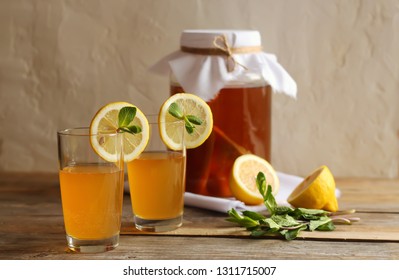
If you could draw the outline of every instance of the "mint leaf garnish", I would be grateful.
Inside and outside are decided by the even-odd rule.
[[[285,239],[289,241],[295,239],[298,235],[300,231],[305,230],[306,230],[307,226],[306,225],[302,225],[298,227],[290,230],[285,230],[281,233],[285,238]]]
[[[137,109],[134,107],[124,107],[119,111],[118,118],[118,126],[121,127],[127,127],[133,120],[136,114]]]
[[[133,134],[137,134],[141,132],[143,130],[140,127],[134,125],[127,127],[123,127],[119,128],[119,130],[125,132]]]
[[[169,113],[176,118],[181,120],[182,118],[183,120],[184,115],[182,111],[178,105],[178,104],[174,102],[169,106],[168,111]]]
[[[251,236],[256,237],[279,234],[287,240],[291,240],[296,239],[300,232],[305,230],[310,231],[318,230],[319,231],[333,231],[335,227],[334,223],[352,224],[354,222],[359,221],[359,218],[350,217],[346,216],[355,213],[355,210],[343,211],[333,213],[324,210],[300,208],[293,208],[286,206],[281,206],[277,205],[275,198],[272,193],[272,186],[268,185],[264,174],[260,171],[256,178],[257,187],[264,200],[264,203],[270,214],[268,217],[256,212],[250,211],[244,211],[240,213],[233,208],[227,212],[230,217],[225,220],[236,223],[251,232]]]
[[[334,221],[330,221],[317,227],[317,230],[320,231],[331,231],[335,230],[335,226],[333,222]]]
[[[229,212],[230,218],[226,219],[229,221],[237,223],[243,227],[250,229],[251,228],[258,226],[258,223],[254,220],[249,217],[242,215],[235,210],[236,209],[231,209]]]
[[[125,132],[133,134],[137,134],[141,132],[142,131],[141,127],[135,125],[131,125],[131,124],[134,119],[136,115],[137,109],[136,107],[127,106],[120,109],[118,116],[118,127],[117,131],[120,132]]]
[[[309,230],[312,231],[313,231],[319,228],[319,227],[324,225],[330,222],[331,222],[331,220],[330,218],[326,216],[322,216],[317,220],[311,220],[309,223]]]
[[[171,103],[168,109],[168,113],[174,117],[180,120],[184,120],[185,124],[186,131],[190,134],[194,132],[196,125],[202,125],[203,123],[203,119],[202,121],[199,117],[192,115],[185,115],[178,104],[174,102],[172,103]]]
[[[193,115],[186,115],[187,120],[191,123],[197,125],[202,125],[203,121],[199,118]]]

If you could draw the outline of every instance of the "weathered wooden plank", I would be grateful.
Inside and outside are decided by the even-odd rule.
[[[328,232],[323,231],[301,232],[298,238],[304,239],[323,240],[355,240],[360,241],[364,240],[371,241],[386,241],[399,242],[399,214],[393,213],[357,213],[352,216],[360,217],[360,221],[351,225],[337,225],[336,230]],[[135,229],[132,222],[123,223],[122,234],[133,235],[153,235],[186,236],[212,236],[219,237],[224,236],[247,237],[250,233],[244,229],[237,227],[233,224],[225,221],[226,216],[212,217],[193,217],[189,212],[185,217],[183,226],[177,230],[164,233],[144,233]],[[260,238],[279,238],[275,237],[265,236]]]
[[[185,208],[184,227],[174,232],[146,235],[133,231],[132,213],[129,197],[125,195],[123,214],[123,225],[122,229],[125,234],[121,236],[120,245],[116,250],[102,254],[76,254],[67,252],[63,223],[61,202],[57,174],[16,174],[0,173],[0,259],[399,259],[399,214],[399,180],[375,180],[341,179],[336,182],[342,193],[340,204],[342,208],[355,208],[363,212],[357,214],[361,219],[360,223],[350,226],[340,226],[333,232],[302,233],[300,238],[290,242],[274,238],[250,238],[246,232],[225,221],[226,214],[188,207]]]
[[[224,238],[204,237],[150,236],[121,236],[119,247],[110,252],[95,254],[77,254],[68,251],[65,246],[65,239],[59,235],[36,236],[31,242],[26,242],[26,235],[16,234],[13,238],[14,243],[1,244],[0,259],[34,260],[39,259],[91,259],[95,260],[114,259],[142,259],[146,260],[151,259],[204,259],[208,260],[219,259],[292,259],[296,260],[317,259],[399,259],[399,243],[381,242],[360,242],[312,241],[296,240],[288,242],[283,240],[269,239]]]
[[[356,178],[358,179],[348,178],[346,179],[340,178],[335,180],[337,187],[341,189],[342,194],[339,200],[340,207],[343,209],[355,209],[359,211],[372,212],[394,212],[399,213],[399,179],[366,179]]]
[[[356,216],[361,218],[361,221],[350,225],[337,225],[336,231],[326,232],[317,231],[311,232],[301,232],[298,239],[327,240],[387,241],[394,242],[399,242],[399,214],[385,213],[357,213]],[[175,231],[160,233],[144,233],[135,229],[132,220],[132,215],[128,213],[123,216],[122,231],[122,235],[190,236],[205,237],[249,237],[249,232],[230,223],[225,221],[226,216],[222,215],[214,217],[207,211],[203,211],[203,216],[198,216],[199,211],[196,209],[187,208],[183,226]],[[0,234],[12,234],[16,232],[30,234],[31,232],[45,234],[57,234],[64,235],[63,219],[61,215],[45,215],[39,216],[35,214],[30,216],[2,216],[0,219]],[[264,238],[280,238],[279,236],[275,237],[265,236]],[[131,209],[124,208],[129,212]]]

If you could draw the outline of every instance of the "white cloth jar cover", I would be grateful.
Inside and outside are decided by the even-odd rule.
[[[297,86],[295,82],[287,72],[278,62],[276,56],[262,51],[261,37],[259,31],[249,30],[184,30],[181,35],[180,49],[170,54],[163,58],[150,68],[151,71],[163,75],[167,75],[171,73],[186,92],[194,93],[202,98],[206,101],[212,100],[222,88],[237,80],[248,82],[252,80],[258,80],[261,76],[265,82],[271,86],[273,92],[279,92],[295,98],[297,93]]]

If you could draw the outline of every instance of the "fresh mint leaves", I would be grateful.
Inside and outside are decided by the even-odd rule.
[[[168,110],[169,114],[170,114],[174,117],[180,120],[184,120],[185,124],[186,131],[191,135],[194,131],[196,125],[202,125],[203,121],[199,118],[197,116],[191,115],[185,115],[177,103],[173,102],[169,107]]]
[[[274,215],[276,211],[277,205],[276,201],[272,193],[272,189],[270,185],[267,186],[266,182],[266,178],[263,172],[259,172],[256,179],[257,187],[264,199],[264,203],[268,210],[272,216]]]
[[[256,183],[259,191],[264,199],[264,203],[270,214],[268,217],[256,212],[250,211],[245,211],[240,213],[234,209],[228,211],[229,218],[225,220],[236,223],[251,232],[251,236],[257,237],[267,235],[281,234],[287,240],[292,240],[296,238],[300,232],[305,230],[312,231],[316,230],[321,231],[333,231],[335,228],[334,222],[348,224],[360,220],[357,218],[340,215],[353,214],[356,210],[343,211],[334,213],[322,210],[301,208],[293,208],[286,206],[278,206],[272,192],[272,187],[267,184],[265,175],[260,171],[256,178]]]
[[[137,134],[141,132],[143,130],[138,126],[134,125],[130,125],[133,120],[134,120],[137,110],[137,108],[133,107],[124,107],[119,111],[118,118],[118,132],[125,132],[133,134]]]
[[[184,115],[182,111],[178,105],[177,103],[173,102],[169,107],[168,112],[173,116],[178,119],[183,119]]]

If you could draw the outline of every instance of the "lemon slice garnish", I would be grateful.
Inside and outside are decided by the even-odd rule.
[[[336,212],[338,209],[338,205],[336,197],[335,192],[336,187],[334,178],[331,172],[327,166],[321,166],[304,179],[294,190],[290,195],[287,200],[292,206],[296,207],[300,207],[312,209],[321,209],[333,212]]]
[[[230,188],[235,198],[249,205],[256,205],[263,202],[263,198],[258,189],[256,183],[256,177],[259,172],[263,172],[266,178],[267,185],[271,185],[273,195],[276,195],[279,189],[279,180],[273,167],[264,159],[258,156],[251,154],[245,154],[237,158],[234,163],[230,179]]]
[[[175,150],[181,148],[183,140],[187,149],[195,148],[204,143],[212,131],[213,125],[213,119],[212,112],[208,104],[202,99],[194,94],[184,93],[179,93],[174,95],[173,95],[166,100],[161,107],[158,117],[159,123],[160,134],[165,144],[171,149]],[[172,103],[176,103],[182,112],[183,115],[189,115],[194,116],[202,120],[202,124],[194,126],[192,133],[190,133],[185,129],[184,140],[179,134],[176,125],[176,117],[169,113],[169,109]]]
[[[91,122],[90,127],[90,132],[92,135],[90,140],[92,146],[96,153],[100,155],[104,159],[111,162],[116,162],[117,156],[114,143],[109,143],[103,140],[104,138],[96,134],[114,133],[118,132],[118,119],[119,111],[124,107],[136,107],[136,115],[130,125],[135,125],[141,128],[141,132],[137,134],[132,134],[125,132],[123,134],[123,143],[124,161],[128,162],[136,158],[146,147],[149,139],[149,126],[148,121],[144,114],[134,105],[126,102],[113,102],[115,103],[110,103],[104,106],[96,113]]]

